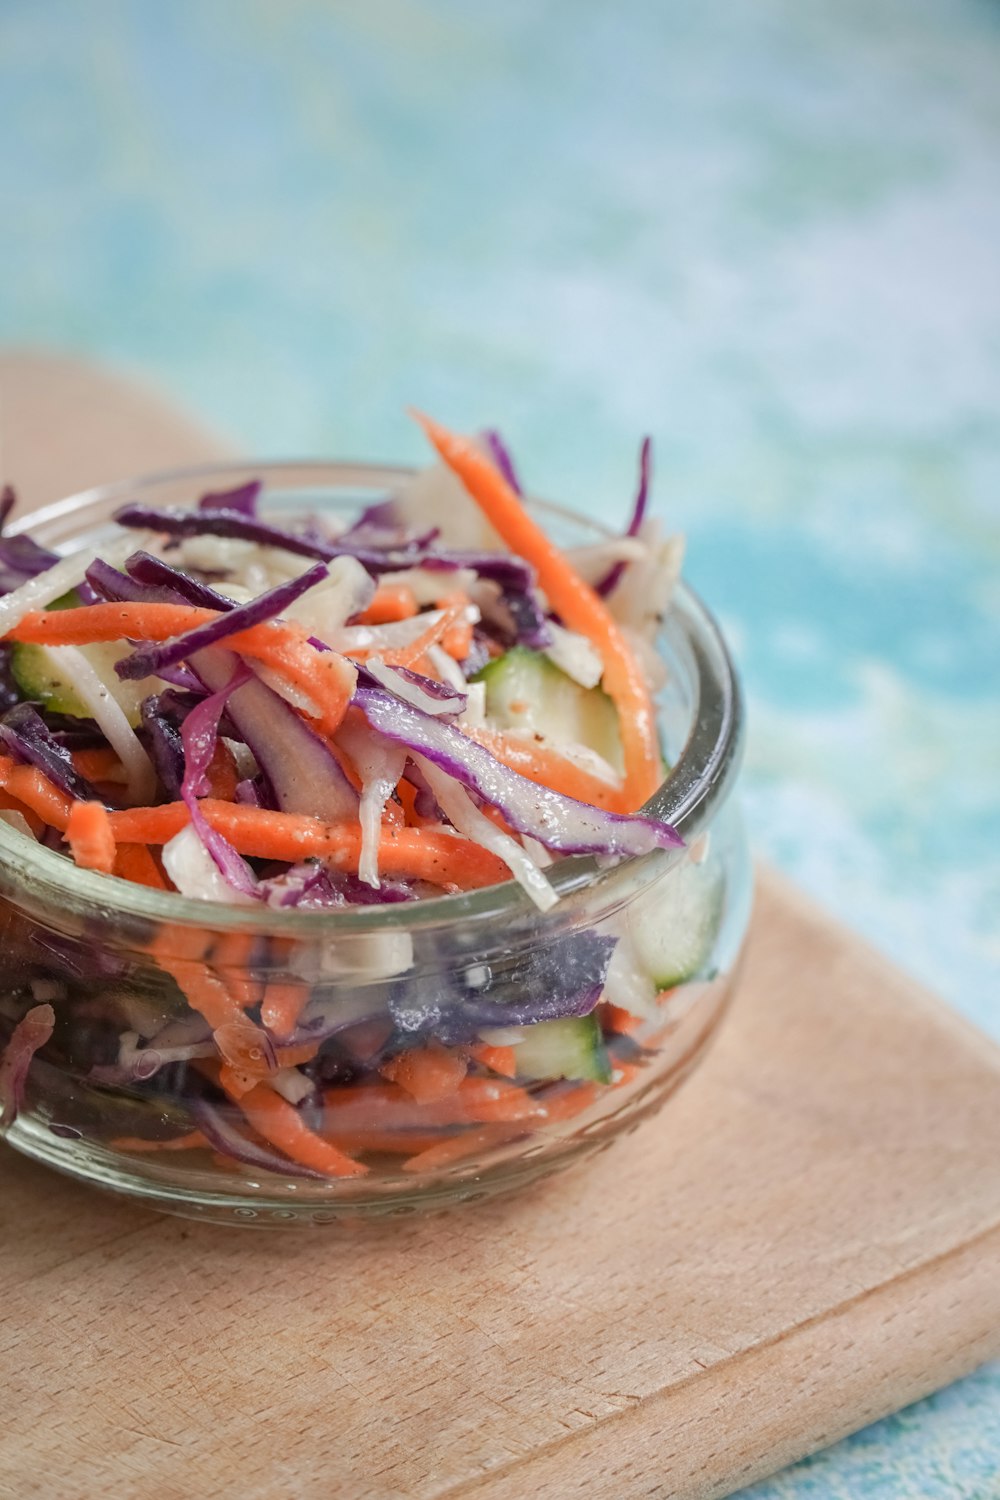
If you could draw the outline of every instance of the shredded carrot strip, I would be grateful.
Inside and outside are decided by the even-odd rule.
[[[624,1009],[610,1002],[605,1002],[602,1008],[601,1020],[604,1027],[619,1035],[631,1035],[640,1030],[643,1024],[641,1019]]]
[[[229,801],[235,801],[236,788],[240,780],[233,754],[220,737],[217,742],[210,762],[205,772],[210,790],[209,794],[214,798]]]
[[[507,1078],[514,1078],[517,1072],[516,1057],[516,1048],[512,1046],[495,1046],[480,1042],[471,1048],[471,1055],[474,1061]]]
[[[25,819],[35,837],[39,837],[46,826],[44,821],[27,805],[5,791],[0,790],[0,809],[15,811],[21,814]]]
[[[396,1084],[360,1084],[332,1089],[324,1095],[325,1116],[331,1131],[365,1131],[371,1128],[397,1129],[524,1121],[544,1121],[547,1117],[546,1106],[521,1087],[502,1078],[465,1077],[456,1093],[421,1105]]]
[[[78,866],[107,874],[112,873],[115,861],[115,841],[110,825],[108,813],[102,803],[94,801],[78,801],[73,804],[67,821],[66,836],[74,859]]]
[[[309,997],[309,987],[302,981],[268,981],[261,1009],[261,1018],[264,1025],[278,1038],[286,1038],[292,1034]]]
[[[625,811],[623,790],[582,768],[549,746],[492,728],[463,726],[464,733],[488,749],[495,758],[533,782],[598,807],[613,811]]]
[[[574,1117],[592,1105],[597,1099],[599,1092],[599,1086],[592,1082],[585,1082],[566,1089],[547,1098],[545,1102],[546,1118],[547,1123],[557,1123]]]
[[[78,645],[114,641],[125,638],[153,641],[165,641],[218,618],[218,612],[192,606],[161,603],[106,602],[58,611],[28,611],[4,639],[51,645],[67,644]]]
[[[204,817],[246,857],[294,862],[312,856],[324,856],[340,868],[356,873],[361,851],[361,831],[357,825],[327,824],[306,815],[282,813],[204,798],[199,805]],[[406,828],[383,825],[380,847],[380,870],[388,877],[420,878],[445,888],[474,889],[498,883],[509,877],[505,864],[481,846],[441,830]],[[116,839],[162,845],[189,823],[189,813],[183,802],[156,807],[129,809],[109,814]]]
[[[504,1126],[494,1126],[463,1133],[431,1146],[413,1156],[402,1165],[402,1171],[418,1174],[434,1171],[508,1142],[525,1133],[525,1128],[512,1125]]]
[[[412,669],[428,649],[439,641],[454,627],[461,623],[465,606],[456,603],[443,610],[438,617],[425,631],[406,647],[381,653],[386,664],[406,667]]]
[[[149,850],[143,845],[135,843],[121,843],[116,846],[113,870],[114,875],[153,889],[166,890],[170,887]]]
[[[255,972],[254,960],[257,937],[251,933],[227,933],[219,936],[211,949],[211,960],[213,968],[220,976],[240,1006],[246,1010],[259,1003],[263,995],[264,979]]]
[[[8,757],[0,755],[0,785],[15,799],[26,806],[45,823],[62,832],[66,831],[73,802],[71,797],[57,788],[34,766],[18,764]]]
[[[452,609],[456,608],[461,611],[459,618],[441,635],[441,646],[446,653],[455,659],[461,661],[469,655],[473,636],[473,628],[465,613],[470,601],[464,590],[456,590],[441,596],[436,602],[439,608]]]
[[[643,673],[620,626],[595,591],[580,578],[564,555],[526,511],[519,497],[487,457],[469,442],[419,413],[414,413],[428,439],[514,554],[533,565],[550,604],[568,627],[588,637],[599,651],[604,665],[604,686],[617,707],[626,767],[625,784],[630,807],[636,808],[655,792],[662,779],[654,709]]]
[[[323,1137],[351,1156],[365,1152],[407,1156],[418,1153],[453,1137],[444,1137],[438,1132],[400,1131],[387,1131],[330,1134]]]
[[[403,583],[387,584],[383,583],[378,588],[370,604],[357,618],[357,624],[376,626],[413,617],[417,612],[417,602],[412,588]]]
[[[41,644],[88,644],[125,638],[157,642],[169,641],[219,617],[218,612],[193,606],[128,602],[83,606],[60,611],[31,611],[3,638]],[[336,652],[320,652],[308,644],[306,633],[292,622],[269,620],[225,638],[225,647],[271,665],[317,706],[323,730],[332,734],[342,720],[354,688],[355,670]]]
[[[109,747],[93,747],[73,751],[71,757],[75,768],[82,777],[95,782],[124,782],[126,778],[124,768],[116,752]]]
[[[160,968],[172,976],[187,999],[190,1006],[201,1014],[215,1033],[224,1027],[231,1028],[237,1040],[241,1035],[243,1028],[256,1029],[246,1017],[240,1004],[227,985],[204,963],[188,959],[178,958],[161,949],[166,945],[154,942],[152,950]],[[242,1061],[244,1049],[237,1044],[231,1061]]]
[[[291,1159],[332,1177],[341,1178],[363,1175],[368,1168],[307,1128],[297,1110],[265,1084],[259,1084],[238,1099],[239,1105],[249,1122],[266,1141],[280,1150]]]
[[[450,1049],[433,1042],[424,1047],[412,1049],[391,1060],[380,1069],[381,1073],[400,1087],[419,1104],[432,1103],[456,1094],[467,1072],[468,1058],[466,1053],[458,1049]]]

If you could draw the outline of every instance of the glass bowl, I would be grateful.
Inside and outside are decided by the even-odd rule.
[[[592,858],[567,859],[550,872],[561,899],[548,914],[539,913],[515,883],[407,904],[311,911],[223,907],[88,872],[0,820],[1,1045],[30,1006],[49,1001],[57,1014],[54,1034],[30,1063],[22,1108],[5,1133],[10,1145],[48,1166],[167,1211],[225,1222],[322,1224],[365,1215],[400,1215],[507,1190],[586,1157],[657,1109],[702,1057],[726,1009],[749,916],[751,867],[733,791],[742,739],[741,694],[731,661],[712,616],[691,590],[680,585],[656,642],[668,678],[659,700],[662,741],[670,772],[645,811],[676,825],[687,845],[603,868]],[[391,490],[409,474],[404,469],[327,463],[204,466],[95,490],[50,506],[24,523],[39,540],[61,552],[98,539],[125,498],[157,505],[191,505],[202,493],[261,478],[264,510],[277,519],[314,511],[347,515]],[[364,1174],[331,1178],[302,1172],[217,1087],[218,1051],[245,1046],[247,1038],[214,1036],[188,998],[203,981],[224,985],[258,1021],[262,999],[289,994],[299,1019],[293,1037],[276,1037],[272,1066],[305,1038],[314,1053],[292,1105],[304,1127],[360,1162]],[[470,1068],[458,1094],[422,1103],[389,1075],[400,1042],[465,1047]],[[569,1022],[517,1028],[517,1005],[600,971],[614,951],[597,1009]],[[533,505],[548,530],[566,545],[598,541],[607,531],[559,507]],[[489,1046],[515,1061],[513,1079],[486,1066]]]

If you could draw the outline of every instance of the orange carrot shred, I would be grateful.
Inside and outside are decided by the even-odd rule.
[[[466,1075],[468,1064],[467,1054],[459,1049],[450,1049],[432,1041],[427,1047],[413,1049],[400,1055],[384,1065],[380,1071],[412,1097],[419,1104],[432,1103],[455,1094]]]
[[[496,1046],[483,1043],[478,1043],[470,1050],[474,1060],[494,1072],[508,1078],[514,1078],[517,1072],[516,1057],[516,1048],[512,1046]]]
[[[524,1133],[525,1128],[514,1125],[500,1126],[495,1125],[451,1137],[418,1153],[402,1164],[402,1171],[418,1174],[434,1171],[506,1143]]]
[[[408,585],[401,583],[388,584],[383,583],[379,587],[367,608],[357,617],[357,624],[376,626],[413,617],[417,612],[418,606],[413,590]]]
[[[332,1177],[341,1178],[363,1175],[367,1168],[309,1129],[298,1112],[267,1085],[262,1082],[241,1096],[238,1102],[246,1118],[263,1139],[280,1150],[292,1160]]]
[[[112,873],[114,867],[116,848],[107,810],[102,803],[95,801],[78,801],[73,804],[67,821],[66,836],[74,859],[79,867],[107,874]]]
[[[149,850],[144,845],[135,843],[121,843],[117,845],[114,862],[113,873],[121,878],[155,889],[165,890],[170,888]]]
[[[599,651],[604,665],[604,686],[617,707],[626,768],[626,790],[631,808],[636,808],[655,792],[662,779],[655,715],[646,680],[622,630],[601,598],[581,579],[567,559],[524,508],[523,502],[491,462],[471,443],[418,412],[414,414],[432,445],[465,486],[466,490],[514,554],[533,565],[550,604],[569,628],[587,636]]]

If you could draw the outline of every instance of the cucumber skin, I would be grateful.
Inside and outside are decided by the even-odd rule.
[[[12,675],[24,699],[33,702],[40,702],[48,711],[80,718],[88,716],[85,706],[69,685],[56,678],[47,662],[44,646],[28,643],[15,643],[12,650],[10,664]]]
[[[617,770],[621,769],[623,756],[616,710],[612,701],[600,687],[584,689],[543,654],[521,646],[515,646],[481,669],[471,680],[485,684],[487,715],[502,728],[525,729],[533,731],[551,744],[580,743],[594,751]],[[522,701],[525,708],[517,712],[511,706]]]
[[[612,1070],[596,1014],[592,1013],[588,1016],[541,1022],[525,1028],[525,1037],[514,1049],[518,1073],[537,1080],[560,1079],[597,1082],[607,1084],[612,1081]]]

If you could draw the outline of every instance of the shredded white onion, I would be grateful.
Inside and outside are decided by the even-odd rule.
[[[388,667],[381,657],[377,655],[369,658],[366,663],[367,670],[383,688],[395,697],[432,716],[455,717],[463,705],[455,698],[438,698],[428,693],[418,684],[408,680]]]
[[[646,543],[639,537],[620,536],[600,542],[567,549],[565,554],[577,574],[586,582],[592,585],[600,581],[614,564],[620,561],[635,563],[643,559],[647,553]]]
[[[463,787],[423,756],[415,755],[414,759],[423,772],[442,810],[459,832],[497,855],[508,867],[515,878],[541,911],[548,911],[556,904],[558,897],[547,879],[516,840],[501,830],[477,809]]]
[[[477,581],[478,576],[472,569],[459,568],[445,572],[421,567],[414,567],[409,569],[387,572],[381,575],[381,583],[385,586],[396,584],[404,585],[412,591],[418,606],[423,607],[436,604],[444,592],[463,591],[467,593]]]
[[[465,709],[457,721],[464,729],[478,728],[486,727],[486,682],[471,682],[466,685],[467,701]]]
[[[521,1027],[496,1027],[479,1029],[478,1036],[487,1045],[500,1047],[515,1046],[524,1041],[527,1037],[529,1028]]]
[[[591,641],[581,634],[569,630],[549,620],[550,645],[544,651],[545,656],[564,673],[585,688],[590,689],[596,687],[603,675],[604,665],[600,654]]]
[[[49,647],[62,676],[72,683],[73,689],[101,730],[121,761],[126,773],[129,796],[135,804],[144,805],[152,801],[156,787],[156,774],[149,756],[131,726],[123,709],[82,651],[72,646]]]
[[[232,905],[258,905],[253,897],[237,890],[224,878],[195,829],[189,824],[163,846],[162,857],[165,870],[180,894],[194,899],[219,902]]]
[[[237,774],[240,780],[251,780],[258,774],[259,766],[254,754],[245,743],[224,737],[224,743],[232,756],[235,764]]]
[[[348,620],[368,607],[376,591],[376,582],[358,560],[344,555],[329,562],[327,577],[292,603],[284,616],[302,625],[310,634],[327,643],[331,634],[340,630]]]
[[[127,542],[103,543],[98,551],[91,546],[62,559],[47,570],[0,598],[0,636],[7,635],[29,611],[44,608],[81,582],[88,567],[99,556],[116,566],[135,549],[134,538],[129,538]]]
[[[297,1106],[315,1093],[315,1086],[297,1067],[288,1067],[279,1069],[267,1077],[267,1084],[291,1104]]]
[[[188,571],[227,575],[227,580],[220,586],[222,592],[230,594],[230,583],[251,599],[279,584],[297,577],[315,562],[279,547],[266,546],[240,538],[226,538],[209,535],[184,538],[173,556]]]
[[[437,526],[440,532],[438,544],[444,547],[506,551],[504,544],[453,472],[443,464],[435,463],[421,470],[399,487],[395,499],[404,522],[419,528]],[[475,445],[486,453],[488,445],[474,438]]]
[[[468,693],[468,684],[465,676],[457,661],[439,645],[435,644],[430,647],[427,654],[431,663],[442,682],[446,683],[462,693]]]
[[[630,937],[627,933],[619,937],[607,969],[601,998],[640,1018],[651,1019],[659,1014],[657,1003],[657,988],[640,961]]]
[[[404,746],[396,745],[368,727],[344,721],[338,733],[337,742],[346,750],[362,780],[362,792],[359,809],[362,838],[358,872],[360,880],[376,889],[380,888],[378,864],[382,816],[386,803],[398,784],[404,768],[408,752]]]
[[[254,660],[253,669],[256,676],[293,707],[315,718],[320,717],[320,709],[316,702],[297,686],[289,681],[279,670]]]
[[[521,843],[528,855],[539,869],[546,869],[551,867],[555,862],[553,855],[537,840],[527,835],[521,835]]]
[[[654,517],[644,523],[641,536],[646,555],[627,569],[618,585],[607,598],[608,608],[621,623],[650,642],[668,610],[673,591],[681,572],[684,553],[684,538],[678,535],[663,537],[659,520]]]

